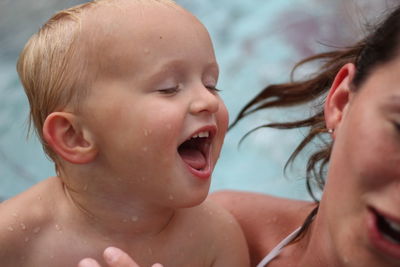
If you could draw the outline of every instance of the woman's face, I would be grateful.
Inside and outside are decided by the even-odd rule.
[[[326,187],[321,203],[320,211],[326,220],[328,227],[328,234],[327,238],[333,241],[334,257],[344,266],[400,266],[400,58],[378,67],[370,75],[355,93],[343,93],[335,100],[328,100],[335,109],[327,114],[327,121],[336,129],[333,136],[334,140]],[[338,86],[339,90],[347,90],[351,77],[351,69],[342,84]]]

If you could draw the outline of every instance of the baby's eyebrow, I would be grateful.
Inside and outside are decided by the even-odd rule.
[[[153,76],[155,76],[161,73],[176,72],[180,72],[184,70],[183,66],[184,64],[185,63],[181,60],[174,60],[172,61],[162,62],[158,64],[153,67],[153,71],[148,75]]]
[[[166,62],[162,62],[159,64],[155,65],[152,69],[151,73],[149,73],[149,77],[152,78],[156,78],[161,75],[180,73],[184,73],[187,69],[185,60],[174,60]],[[205,64],[203,68],[204,69],[204,73],[215,73],[218,77],[219,71],[219,67],[217,62],[216,61],[212,61],[210,62]]]

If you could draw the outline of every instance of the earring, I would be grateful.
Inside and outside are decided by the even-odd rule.
[[[334,132],[334,129],[328,129],[328,133],[331,134]]]

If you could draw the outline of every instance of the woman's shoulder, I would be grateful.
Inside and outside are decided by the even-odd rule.
[[[261,219],[262,215],[277,215],[287,217],[289,220],[294,215],[294,217],[298,217],[299,212],[303,211],[307,213],[316,205],[312,202],[278,197],[261,193],[240,191],[232,191],[220,191],[212,193],[209,197],[209,199],[221,205],[235,215],[236,214],[240,216],[244,215]],[[293,212],[297,213],[293,214]]]

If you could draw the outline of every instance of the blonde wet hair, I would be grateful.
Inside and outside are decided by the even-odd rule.
[[[45,153],[56,163],[56,170],[60,162],[56,154],[46,142],[43,137],[42,129],[47,116],[53,112],[68,109],[75,111],[79,110],[79,104],[86,96],[97,72],[95,64],[90,64],[88,57],[88,48],[81,42],[82,34],[82,16],[87,12],[100,6],[111,6],[116,7],[123,3],[131,3],[144,5],[157,3],[175,7],[179,7],[173,0],[98,0],[79,5],[57,12],[31,37],[20,54],[17,64],[17,70],[30,104],[29,133],[33,127],[41,142]]]

